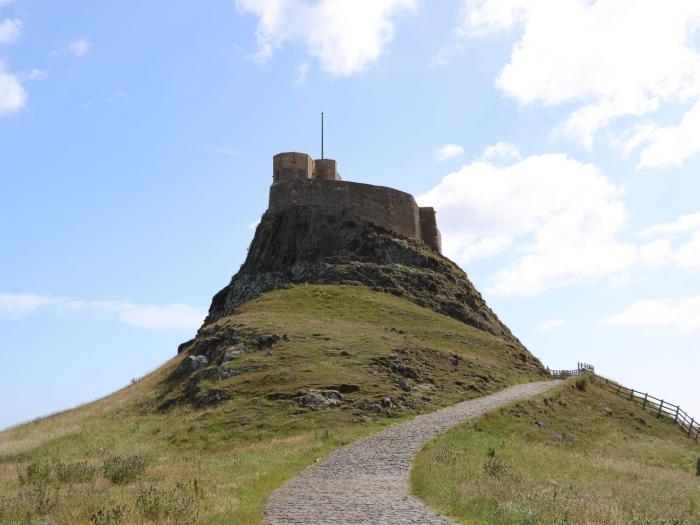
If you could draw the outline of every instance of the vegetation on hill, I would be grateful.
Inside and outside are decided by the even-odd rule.
[[[0,432],[0,523],[230,523],[253,524],[262,522],[262,508],[267,494],[313,461],[341,445],[411,415],[489,393],[513,384],[541,378],[541,366],[516,342],[493,335],[390,294],[374,292],[362,286],[302,285],[267,293],[205,326],[195,340],[183,345],[180,355],[158,370],[113,395],[81,407]]]
[[[700,454],[700,445],[684,436],[673,422],[655,415],[605,389],[592,375],[582,379],[573,379],[537,398],[518,403],[464,424],[438,437],[419,453],[412,474],[412,491],[430,505],[464,524],[543,524],[688,525],[700,523],[700,478],[696,476],[696,463]]]

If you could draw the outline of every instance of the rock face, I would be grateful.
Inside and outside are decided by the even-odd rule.
[[[302,283],[364,285],[374,290],[393,294],[456,319],[522,346],[488,306],[462,270],[456,265],[421,242],[361,221],[341,211],[315,206],[293,206],[278,210],[267,210],[257,229],[244,264],[228,285],[214,296],[204,327],[231,314],[237,307],[267,291]]]

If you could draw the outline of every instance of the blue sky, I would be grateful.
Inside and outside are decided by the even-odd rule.
[[[294,150],[319,155],[318,113],[326,112],[326,155],[337,159],[344,179],[396,187],[437,208],[446,254],[461,264],[492,307],[531,350],[552,368],[568,368],[587,360],[606,375],[682,405],[700,417],[694,378],[699,367],[700,301],[700,87],[699,6],[693,1],[639,3],[634,0],[443,0],[213,0],[206,3],[153,1],[104,2],[0,0],[0,353],[3,362],[1,428],[102,396],[157,367],[194,334],[212,297],[241,265],[256,222],[266,207],[273,153]]]

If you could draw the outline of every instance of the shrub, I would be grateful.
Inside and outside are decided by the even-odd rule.
[[[141,490],[137,498],[136,507],[143,518],[154,521],[163,520],[180,524],[196,523],[199,513],[201,493],[196,479],[191,485],[178,482],[174,489],[159,489],[153,486]]]
[[[27,516],[30,517],[34,515],[40,516],[44,516],[50,513],[56,506],[58,502],[58,492],[52,489],[46,484],[42,482],[40,483],[31,485],[18,493],[18,503],[27,510]]]
[[[114,525],[122,522],[128,513],[128,509],[126,505],[118,505],[110,509],[100,509],[91,515],[90,520],[94,525]]]
[[[508,466],[504,460],[496,456],[495,448],[490,448],[487,453],[487,457],[483,465],[484,472],[490,476],[495,477],[500,477],[508,471]]]
[[[147,465],[147,460],[140,456],[135,455],[127,457],[121,456],[110,456],[104,461],[103,468],[104,477],[115,484],[123,485],[131,483],[141,477],[145,472]]]
[[[51,464],[34,461],[23,468],[18,466],[17,475],[19,484],[24,486],[29,485],[35,485],[35,486],[47,484],[49,482],[51,475]]]
[[[580,391],[586,391],[588,384],[588,378],[584,377],[579,377],[575,382],[575,387]]]
[[[56,476],[59,481],[64,482],[72,482],[79,483],[91,481],[96,477],[97,471],[97,467],[85,461],[70,463],[64,463],[59,461],[56,465]]]

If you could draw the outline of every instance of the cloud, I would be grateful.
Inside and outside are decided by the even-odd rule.
[[[436,155],[436,160],[439,162],[443,162],[447,160],[452,159],[461,155],[464,153],[463,147],[458,145],[452,144],[446,144],[437,150]]]
[[[90,49],[92,45],[90,41],[84,38],[81,38],[68,44],[68,51],[78,58],[82,57],[86,55]]]
[[[561,326],[565,324],[565,320],[561,319],[556,319],[554,320],[547,321],[540,324],[535,327],[535,331],[540,332],[546,332]]]
[[[18,40],[21,33],[22,25],[22,20],[15,18],[9,19],[9,18],[0,22],[0,44],[10,43]]]
[[[119,322],[144,328],[151,329],[178,330],[190,330],[197,329],[201,325],[206,314],[205,310],[182,304],[171,304],[164,306],[142,305],[135,304],[125,301],[88,301],[50,295],[30,294],[12,294],[0,293],[0,319],[14,320],[34,314],[46,309],[63,313],[80,310],[113,313]]]
[[[489,161],[497,159],[504,159],[508,160],[513,159],[520,159],[520,154],[519,150],[515,145],[505,142],[499,142],[495,144],[488,146],[483,153],[480,158],[483,161]]]
[[[256,33],[258,48],[256,59],[263,62],[269,59],[277,49],[287,42],[302,42],[306,47],[308,54],[318,60],[323,71],[336,76],[345,76],[360,72],[378,59],[395,34],[395,24],[391,19],[400,13],[415,9],[417,0],[355,0],[351,2],[340,0],[321,0],[314,2],[303,0],[237,0],[236,5],[240,13],[251,13],[259,17]]]
[[[294,81],[294,85],[299,86],[303,85],[305,83],[310,67],[307,62],[303,62],[296,68]]]
[[[669,236],[673,236],[684,233],[692,232],[700,230],[700,212],[696,213],[681,215],[677,220],[671,222],[654,225],[641,231],[639,235],[644,238],[656,237],[662,235]]]
[[[497,87],[522,104],[538,103],[547,106],[565,105],[574,109],[556,131],[578,140],[591,149],[596,134],[622,117],[641,117],[653,114],[665,105],[694,103],[700,94],[700,56],[695,47],[695,32],[700,21],[700,3],[695,0],[676,0],[669,2],[626,0],[465,0],[466,14],[461,30],[466,36],[481,37],[517,29],[520,35],[511,52],[509,61],[501,70],[496,80]],[[677,127],[659,128],[652,124],[651,143],[641,153],[640,167],[659,167],[677,164],[700,149],[699,110],[696,103]]]
[[[673,265],[681,269],[689,271],[700,271],[700,212],[682,215],[674,221],[651,226],[638,233],[641,238],[653,240],[642,247],[640,251],[642,262],[650,266]]]
[[[665,328],[683,332],[700,331],[700,296],[693,296],[674,299],[669,298],[653,300],[644,300],[636,301],[627,310],[602,320],[602,324],[610,326],[627,326]]]
[[[15,113],[21,110],[25,105],[27,96],[25,91],[19,80],[18,76],[6,70],[4,61],[0,58],[0,115]]]
[[[445,254],[460,262],[499,255],[507,256],[506,266],[491,276],[489,290],[499,295],[534,295],[549,289],[603,278],[626,271],[637,259],[637,246],[618,240],[626,220],[626,209],[622,199],[623,191],[600,172],[594,165],[581,163],[563,154],[543,154],[512,161],[506,165],[498,165],[485,161],[475,161],[444,177],[436,187],[417,198],[420,203],[428,203],[438,209]]]

